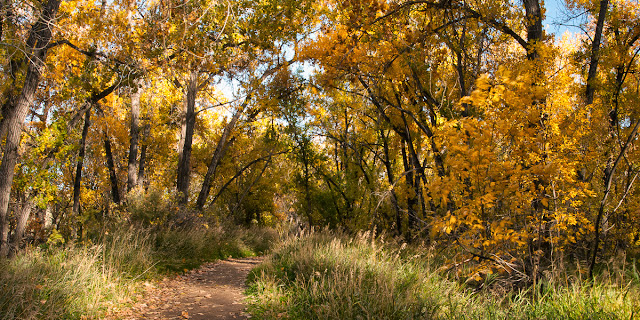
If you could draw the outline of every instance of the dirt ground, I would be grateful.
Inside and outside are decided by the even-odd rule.
[[[148,284],[143,298],[131,308],[123,311],[119,314],[115,315],[115,319],[190,319],[196,320],[213,319],[248,319],[250,316],[244,312],[245,306],[243,302],[246,276],[251,269],[261,262],[261,258],[244,258],[240,259],[232,259],[206,264],[200,268],[171,279],[166,279],[157,284]]]

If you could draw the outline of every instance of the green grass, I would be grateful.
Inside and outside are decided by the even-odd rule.
[[[250,274],[250,311],[256,319],[286,318],[291,319],[627,319],[640,318],[640,286],[635,268],[630,272],[633,276],[620,278],[616,281],[602,280],[591,286],[579,281],[565,283],[549,281],[540,284],[535,295],[531,295],[532,288],[518,292],[509,292],[499,295],[489,290],[473,290],[437,270],[438,265],[431,265],[429,261],[436,261],[429,250],[399,246],[394,243],[384,243],[365,234],[353,238],[325,231],[304,237],[289,239],[262,264]]]
[[[0,320],[11,319],[100,319],[114,309],[125,307],[135,299],[136,291],[144,281],[198,267],[202,263],[230,257],[240,257],[261,254],[277,241],[278,235],[274,230],[255,228],[249,229],[216,227],[193,229],[145,229],[121,227],[113,229],[118,231],[103,234],[99,239],[65,247],[29,248],[10,260],[0,260]]]
[[[364,234],[352,237],[329,231],[319,232],[301,237],[292,237],[281,242],[278,233],[271,229],[256,228],[246,229],[216,226],[208,228],[180,228],[166,229],[116,228],[94,240],[65,247],[29,248],[11,260],[0,261],[0,319],[101,319],[112,310],[125,307],[135,299],[137,290],[144,281],[197,267],[204,262],[225,258],[258,255],[278,246],[257,269],[250,274],[250,312],[258,319],[286,318],[291,319],[627,319],[640,318],[640,274],[633,264],[601,269],[599,280],[592,286],[580,281],[578,272],[560,279],[560,275],[539,282],[538,287],[516,292],[485,290],[473,290],[438,269],[445,257],[435,256],[432,250],[386,241]]]

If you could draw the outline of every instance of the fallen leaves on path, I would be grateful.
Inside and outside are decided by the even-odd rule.
[[[249,271],[261,262],[261,258],[246,258],[242,259],[232,259],[206,264],[199,268],[173,278],[163,280],[156,284],[145,283],[143,292],[136,303],[130,308],[112,315],[111,319],[125,319],[129,320],[140,319],[190,319],[194,320],[215,319],[248,319],[249,315],[244,312],[245,307],[243,294],[246,277]]]

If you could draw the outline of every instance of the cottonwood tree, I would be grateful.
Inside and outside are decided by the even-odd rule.
[[[60,4],[60,0],[50,0],[34,6],[32,24],[27,31],[17,30],[16,46],[20,49],[13,54],[5,71],[9,73],[7,77],[16,78],[2,94],[3,104],[2,111],[3,117],[0,123],[0,132],[6,136],[2,149],[2,159],[0,165],[0,256],[5,257],[9,251],[8,239],[9,229],[8,216],[11,188],[13,183],[14,171],[17,162],[20,139],[22,135],[22,126],[29,108],[34,100],[35,93],[40,81],[52,36],[52,30]],[[13,9],[12,2],[3,2],[3,18]]]

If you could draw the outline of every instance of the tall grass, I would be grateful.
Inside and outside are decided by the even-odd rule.
[[[0,320],[11,319],[100,319],[113,310],[125,306],[134,299],[136,289],[145,280],[196,267],[205,262],[223,258],[255,255],[267,250],[277,239],[278,235],[274,230],[252,229],[228,229],[220,227],[193,229],[146,229],[121,227],[90,242],[66,247],[31,248],[8,260],[0,260]]]
[[[353,238],[326,231],[299,238],[293,238],[287,241],[250,275],[250,312],[258,319],[286,318],[291,319],[631,319],[640,316],[640,283],[632,277],[624,277],[628,282],[601,281],[591,286],[578,281],[563,284],[549,281],[529,290],[536,290],[540,294],[532,295],[525,291],[496,295],[487,290],[481,291],[473,290],[458,282],[449,278],[430,263],[434,258],[429,251],[403,247],[393,243],[384,243],[365,233]]]
[[[112,265],[105,264],[102,257],[103,249],[100,245],[85,248],[41,250],[37,249],[29,250],[8,261],[1,262],[0,280],[2,288],[0,292],[0,319],[77,319],[84,315],[89,315],[91,319],[105,313],[116,303],[125,301],[132,291],[131,283],[121,276]]]
[[[262,254],[278,241],[279,235],[275,230],[255,227],[249,229],[239,228],[225,228],[218,226],[205,229],[181,229],[165,230],[155,234],[154,243],[158,267],[161,272],[171,272],[194,268],[206,261],[211,261],[233,257],[244,257]]]

